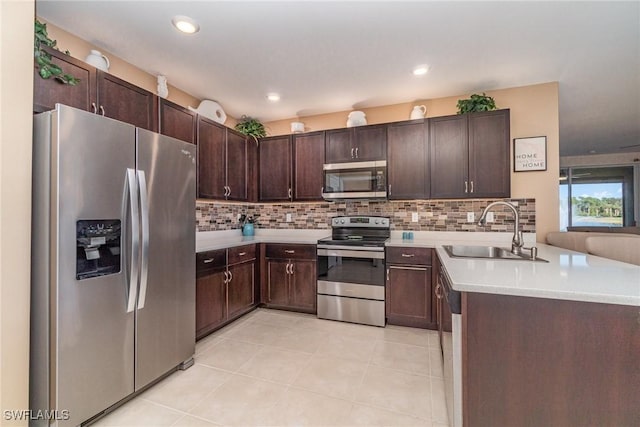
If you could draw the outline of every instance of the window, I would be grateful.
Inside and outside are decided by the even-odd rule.
[[[615,167],[583,167],[563,168],[560,172],[560,229],[565,230],[569,227],[583,226],[598,227],[619,227],[635,225],[634,190],[634,166],[617,166]]]

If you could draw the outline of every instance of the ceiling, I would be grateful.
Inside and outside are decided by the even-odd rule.
[[[36,1],[37,15],[150,73],[166,75],[170,83],[198,98],[217,100],[231,116],[249,115],[265,121],[472,93],[489,90],[558,81],[560,94],[560,155],[640,151],[640,103],[640,2],[495,2],[301,1],[295,2],[193,1]],[[201,25],[199,33],[184,36],[170,25],[173,15],[189,15]],[[415,77],[411,72],[414,66],[427,63],[431,67],[427,76]],[[275,104],[265,99],[268,92],[278,92],[282,99]]]

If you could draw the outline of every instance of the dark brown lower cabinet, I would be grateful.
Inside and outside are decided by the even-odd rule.
[[[256,286],[256,245],[247,245],[233,248],[198,253],[196,258],[197,262],[196,269],[197,278],[196,283],[196,340],[201,338],[253,309],[257,305],[258,297]]]
[[[228,316],[232,317],[237,314],[245,311],[254,306],[255,302],[254,298],[255,276],[255,261],[251,261],[229,267],[228,271],[229,275],[229,279],[227,283],[228,302],[227,304]]]
[[[299,245],[267,244],[265,249],[266,257],[264,261],[265,267],[265,273],[263,277],[263,295],[262,302],[268,307],[293,310],[312,313],[316,313],[316,286],[317,278],[315,257],[311,259],[312,254],[315,255],[315,245]],[[273,258],[269,257],[280,253],[289,255],[294,258]]]
[[[435,311],[432,284],[432,269],[431,265],[432,249],[426,248],[413,248],[387,247],[386,311],[387,322],[391,324],[433,329],[437,329],[437,320]]]
[[[196,283],[196,337],[199,338],[212,331],[217,326],[223,323],[226,318],[226,293],[225,270],[222,269],[197,278]]]
[[[475,293],[462,293],[463,420],[464,426],[640,426],[640,322],[638,307],[606,304]]]

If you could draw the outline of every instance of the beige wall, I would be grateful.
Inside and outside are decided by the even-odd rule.
[[[84,60],[90,52],[90,50],[95,49],[100,51],[109,58],[110,64],[109,73],[121,78],[129,82],[153,93],[157,93],[157,80],[156,76],[150,74],[125,61],[109,52],[97,47],[78,37],[52,24],[41,18],[37,18],[42,22],[47,24],[47,30],[50,38],[57,41],[58,48],[62,51],[69,50],[72,57],[82,60]],[[169,80],[169,94],[168,99],[184,107],[190,106],[195,107],[199,106],[200,100],[183,91],[171,86]]]
[[[509,108],[511,117],[511,138],[534,136],[547,136],[547,171],[511,173],[512,198],[536,198],[536,227],[538,241],[544,242],[546,234],[559,229],[558,182],[559,160],[559,125],[558,102],[558,84],[555,82],[543,84],[485,92],[495,99],[498,108]],[[362,108],[366,115],[368,124],[382,123],[407,120],[414,105],[425,105],[427,109],[427,117],[433,117],[456,114],[457,99],[466,98],[468,94],[463,95],[371,108]],[[295,118],[265,123],[270,136],[290,133],[290,122],[299,120],[305,123],[305,130],[310,131],[345,127],[349,111]]]
[[[1,0],[0,6],[0,207],[0,425],[27,425],[26,422],[11,422],[4,419],[4,410],[23,410],[28,408],[29,317],[31,180],[33,57],[33,30],[34,0],[9,1]]]

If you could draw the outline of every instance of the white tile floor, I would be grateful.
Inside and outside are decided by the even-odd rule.
[[[443,379],[436,332],[418,329],[389,326],[382,328],[320,320],[314,316],[260,308],[199,342],[196,347],[195,365],[186,371],[178,371],[98,422],[94,426],[286,426],[413,426],[442,427],[447,426]]]

